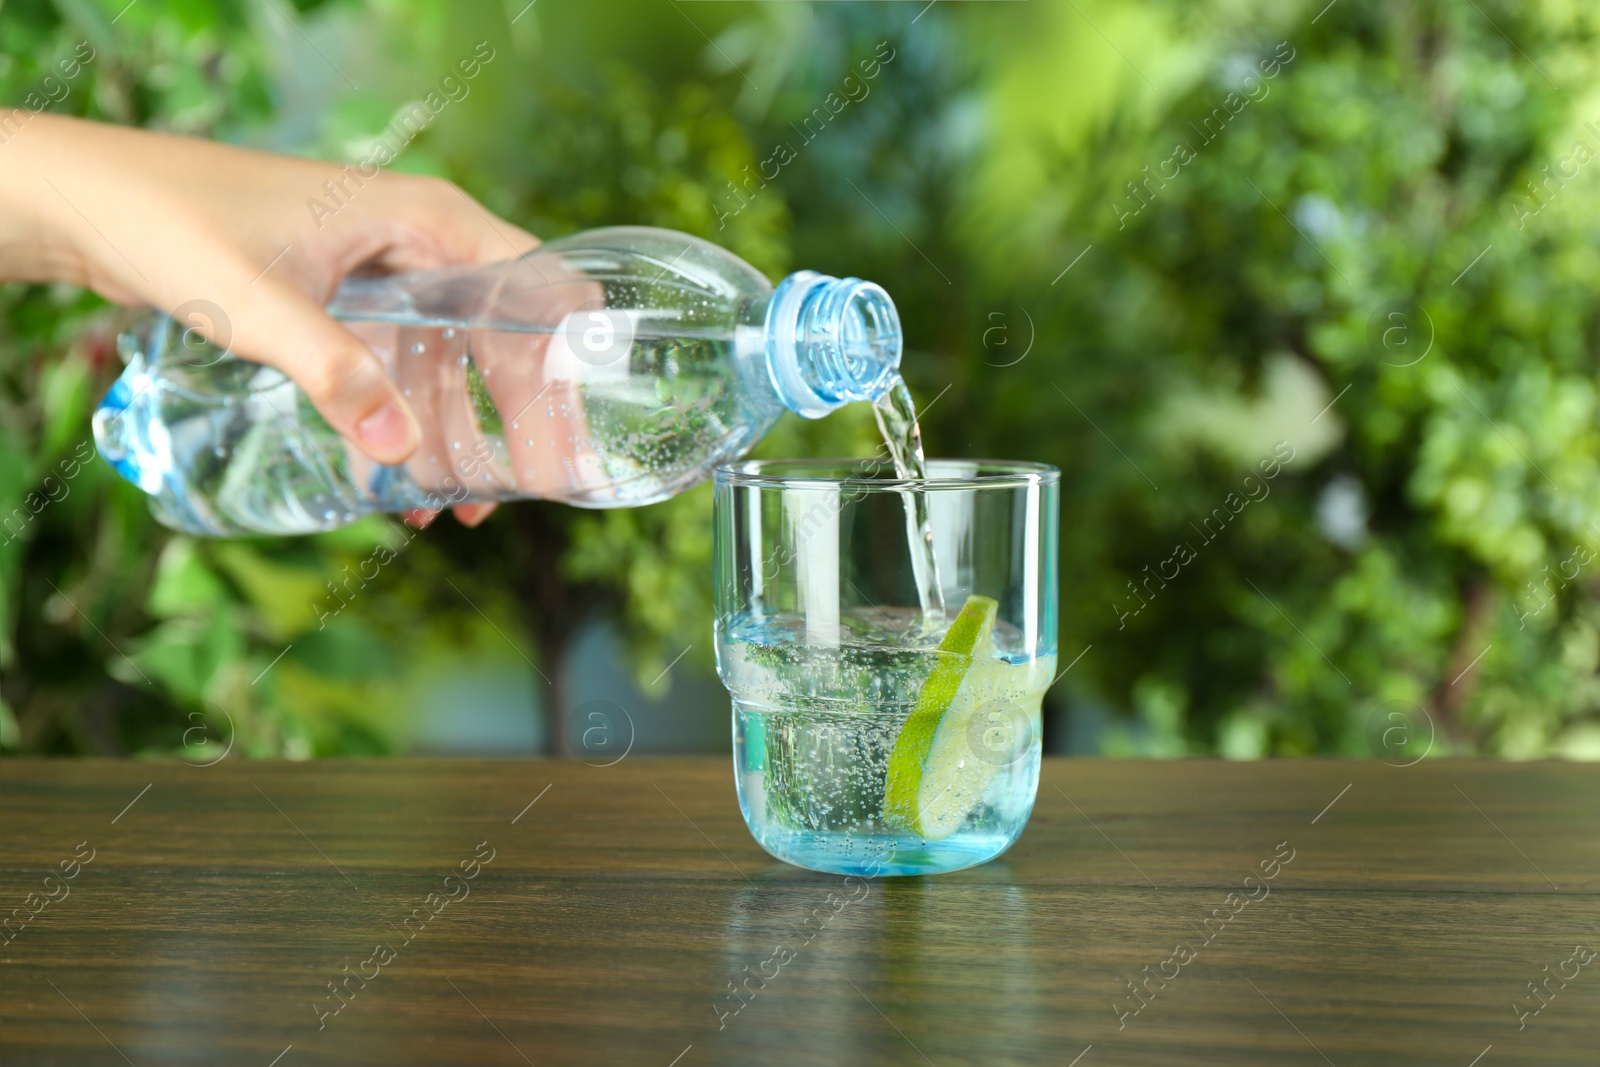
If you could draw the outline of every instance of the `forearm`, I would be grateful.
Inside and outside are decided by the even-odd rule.
[[[313,162],[264,154],[165,133],[39,113],[0,146],[0,281],[52,282],[87,286],[116,303],[166,306],[194,295],[174,287],[178,280],[193,282],[195,237],[218,231],[218,221],[239,210],[233,196],[245,197],[246,177],[254,171],[277,175],[322,166]],[[184,222],[197,216],[207,219],[198,230]]]
[[[90,272],[77,231],[87,228],[81,218],[75,227],[63,216],[72,209],[58,191],[53,191],[50,176],[72,163],[62,152],[62,142],[82,135],[82,129],[91,124],[23,111],[19,114],[30,116],[26,124],[14,130],[0,148],[0,282],[25,282],[90,284]],[[0,110],[0,121],[11,112]],[[45,197],[55,197],[54,205]]]

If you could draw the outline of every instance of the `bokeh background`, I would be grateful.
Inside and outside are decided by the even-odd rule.
[[[909,335],[904,369],[923,406],[931,454],[1039,459],[1063,468],[1062,664],[1081,656],[1046,698],[1049,750],[1118,755],[1459,754],[1600,758],[1600,433],[1596,430],[1600,260],[1600,13],[1578,0],[1257,3],[1138,0],[907,3],[512,0],[5,0],[0,9],[0,100],[16,106],[43,86],[53,110],[330,159],[358,160],[388,123],[485,41],[495,56],[395,162],[396,170],[442,175],[541,237],[618,222],[675,227],[724,244],[774,277],[800,267],[879,280],[896,297]],[[451,752],[715,751],[727,748],[727,702],[711,671],[709,491],[640,510],[588,513],[533,503],[503,508],[478,531],[436,522],[322,629],[314,607],[332,581],[398,532],[382,519],[301,540],[200,542],[158,528],[140,495],[89,452],[88,412],[118,371],[114,336],[133,316],[74,289],[0,287],[0,745],[17,752],[291,756]],[[813,424],[786,417],[759,455],[867,455],[876,447],[869,413],[851,410]],[[96,55],[59,93],[46,80],[84,41]],[[793,157],[751,195],[734,193],[782,144]]]

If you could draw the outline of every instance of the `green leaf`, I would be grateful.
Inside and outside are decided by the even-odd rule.
[[[159,557],[155,579],[146,602],[146,609],[157,618],[204,615],[236,603],[226,584],[207,564],[194,539],[179,535],[169,541]]]

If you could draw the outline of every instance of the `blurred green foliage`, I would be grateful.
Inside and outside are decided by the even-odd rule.
[[[331,158],[356,159],[384,124],[483,39],[498,56],[395,166],[450,177],[490,207],[545,237],[612,222],[673,226],[725,244],[773,277],[798,266],[880,280],[895,295],[908,330],[907,375],[926,405],[930,452],[1040,459],[1063,468],[1062,657],[1084,656],[1048,698],[1055,746],[1123,754],[1384,753],[1395,708],[1445,752],[1600,757],[1600,493],[1593,288],[1600,270],[1598,16],[1577,3],[1132,3],[916,5],[538,5],[401,1],[6,2],[0,20],[0,98],[20,104],[82,40],[97,52],[51,109]],[[0,289],[0,514],[30,513],[53,475],[56,497],[0,548],[0,750],[47,752],[176,752],[193,724],[233,722],[244,754],[380,753],[405,748],[405,693],[432,663],[508,640],[562,692],[561,657],[579,620],[598,611],[624,622],[640,679],[652,678],[709,619],[709,497],[704,488],[646,510],[582,513],[535,503],[505,508],[476,532],[441,523],[419,536],[384,520],[293,542],[196,543],[154,526],[139,495],[95,459],[64,475],[88,437],[87,412],[117,371],[111,339],[129,315],[71,290]],[[814,424],[787,419],[760,448],[765,455],[865,454],[874,447],[870,417],[849,411]],[[319,627],[315,605],[331,581],[383,543],[398,557],[354,604]],[[794,158],[744,200],[730,196],[782,144]],[[852,99],[819,133],[802,125],[836,91]]]

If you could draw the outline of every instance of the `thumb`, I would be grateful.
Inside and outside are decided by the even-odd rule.
[[[244,319],[234,328],[232,351],[241,358],[273,366],[295,382],[332,427],[374,461],[390,465],[401,463],[415,451],[421,440],[420,426],[382,364],[360,339],[297,288],[281,285],[268,287],[263,280],[261,292],[252,294]]]

